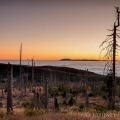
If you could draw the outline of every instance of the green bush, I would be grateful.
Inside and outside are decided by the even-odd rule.
[[[108,106],[96,105],[95,110],[97,111],[95,112],[102,113],[106,113],[108,109]]]
[[[39,110],[33,109],[26,109],[24,112],[25,116],[35,116],[43,114],[43,112]]]
[[[23,101],[22,106],[26,108],[27,106],[28,108],[29,102],[24,102]]]
[[[60,108],[61,107],[65,107],[66,108],[68,104],[66,100],[64,100],[64,101],[59,103]]]
[[[2,111],[0,111],[0,118],[2,118],[6,116],[6,114]]]
[[[23,107],[25,104],[26,108],[24,112],[25,116],[34,116],[41,115],[43,112],[39,110],[35,109],[34,103],[32,102],[26,102],[22,103]]]
[[[81,112],[79,111],[83,111],[84,107],[85,107],[83,103],[81,103],[78,107],[78,111]]]
[[[101,95],[103,99],[108,100],[108,92],[105,92]]]
[[[73,89],[70,89],[70,93],[75,97],[78,93],[78,89],[77,91],[75,88],[71,88]]]
[[[61,84],[58,86],[58,91],[60,96],[61,95],[64,99],[66,96],[68,88],[63,84]]]
[[[61,91],[60,95],[64,98],[66,97],[66,90],[65,89]]]
[[[63,105],[67,106],[68,104],[66,100],[64,100],[63,103]]]
[[[22,106],[28,109],[34,109],[35,107],[33,102],[24,102],[23,101]]]
[[[84,86],[81,87],[81,92],[85,93],[86,90]]]
[[[52,97],[57,96],[58,96],[58,92],[57,88],[54,88],[50,87],[49,86],[48,91]]]
[[[98,88],[98,86],[92,84],[91,87],[91,92],[93,96],[99,96],[100,94],[101,93],[97,90]]]
[[[76,102],[76,101],[72,95],[68,101],[68,105],[73,106]]]

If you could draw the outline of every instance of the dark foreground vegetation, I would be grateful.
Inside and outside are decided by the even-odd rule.
[[[106,76],[99,75],[88,71],[79,70],[71,68],[64,67],[46,66],[39,67],[31,66],[21,66],[22,70],[20,78],[20,65],[12,65],[0,64],[0,72],[1,76],[0,85],[0,117],[4,120],[11,119],[9,120],[15,119],[19,120],[23,119],[27,120],[31,119],[51,120],[57,120],[61,119],[72,120],[87,120],[92,119],[96,120],[96,117],[98,120],[103,118],[106,120],[110,119],[117,120],[119,115],[119,108],[120,92],[119,94],[120,86],[120,80],[116,76],[116,91],[115,95],[116,95],[115,107],[114,111],[110,111],[111,89],[110,87],[112,83],[110,81],[111,77],[110,73]],[[115,115],[117,117],[111,117]]]

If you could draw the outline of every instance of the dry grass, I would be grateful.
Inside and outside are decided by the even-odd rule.
[[[9,116],[5,115],[6,111],[6,94],[5,92],[5,97],[1,102],[3,103],[4,107],[0,109],[0,114],[3,113],[5,114],[4,118],[0,118],[0,120],[120,120],[120,117],[119,112],[112,112],[110,111],[105,114],[101,113],[102,114],[98,113],[94,112],[96,111],[92,111],[86,112],[87,111],[81,112],[73,112],[72,113],[74,107],[76,107],[77,106],[72,107],[74,106],[67,108],[67,110],[66,112],[66,109],[62,108],[59,110],[63,111],[58,113],[52,112],[44,113],[36,116],[28,117],[30,116],[25,116],[24,113],[24,108],[20,107],[22,108],[15,108],[14,110],[14,114],[11,116]],[[28,101],[32,101],[33,97],[34,94],[30,92],[28,94],[20,99],[13,99],[13,104],[14,106],[17,105],[17,102],[21,102],[20,103]],[[92,108],[96,107],[94,106],[99,103],[103,105],[104,103],[105,105],[105,100],[104,100],[100,97],[92,97],[88,100],[90,100],[90,107]],[[83,98],[85,97],[81,95],[83,94],[78,94],[77,103],[75,104],[79,105],[80,103],[84,103],[85,98]],[[54,101],[53,103],[54,98],[49,98],[49,102],[48,106],[51,107],[53,107],[54,103]],[[13,95],[16,96],[18,95],[21,94],[20,92],[15,89],[14,88]],[[59,98],[58,96],[58,101],[59,103],[62,99],[61,95]],[[72,112],[67,112],[69,111],[71,111]],[[96,102],[97,100],[97,104]]]
[[[60,113],[50,112],[48,113],[44,113],[40,115],[36,116],[28,117],[30,116],[25,116],[24,113],[24,109],[20,108],[19,109],[17,108],[12,116],[5,116],[4,118],[0,118],[0,120],[120,120],[120,113],[115,111],[112,112],[110,111],[104,114],[103,113],[99,114],[101,113],[89,112],[76,112]],[[5,109],[0,109],[0,113],[2,110],[5,114]]]

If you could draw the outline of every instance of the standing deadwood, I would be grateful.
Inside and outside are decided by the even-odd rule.
[[[75,86],[76,94],[76,101],[77,103],[78,92],[77,83],[78,85],[77,81]]]
[[[33,78],[34,76],[33,83],[34,87],[36,87],[35,75],[35,61],[34,63],[34,67],[33,71],[34,75]]]
[[[100,81],[98,77],[96,78],[97,84],[97,90],[98,92],[96,93],[100,93]]]
[[[110,106],[112,110],[115,108],[115,81],[116,83],[115,76],[116,73],[115,72],[116,65],[115,67],[116,63],[116,46],[117,46],[116,42],[116,38],[117,34],[116,33],[117,27],[119,27],[119,16],[120,10],[119,12],[119,7],[116,7],[117,19],[117,26],[115,22],[114,24],[114,28],[113,37],[113,69],[112,67],[113,71],[113,75],[112,78],[113,76],[112,83],[112,94],[111,98],[112,96],[111,102],[111,106]]]
[[[50,72],[50,85],[53,85],[53,74],[51,69]]]
[[[37,99],[36,90],[34,93],[34,99],[33,97],[35,108],[37,108]]]
[[[39,107],[39,93],[38,92],[34,92],[34,100],[35,108],[38,109]]]
[[[28,88],[29,85],[28,77],[29,75],[28,70],[29,66],[29,62],[28,61],[27,73],[27,79],[26,84]]]
[[[89,102],[88,89],[87,80],[88,82],[88,68],[86,72],[87,73],[85,79],[85,108],[88,108],[89,106]]]
[[[27,86],[27,80],[23,78],[24,82],[24,91],[26,94]],[[26,76],[27,76],[27,75],[26,74]]]
[[[42,101],[41,94],[42,91],[40,87],[39,90],[39,103],[38,107],[39,109],[42,105]]]
[[[119,102],[120,100],[120,80],[119,78],[118,90]]]
[[[4,84],[2,80],[2,75],[1,78],[1,86],[2,84],[1,88],[2,94],[2,98],[4,98],[4,94],[3,90],[4,88]]]
[[[54,83],[54,87],[56,87],[56,82],[57,84],[56,80],[57,82],[56,78],[57,80],[56,75],[56,71],[54,72],[55,74]]]
[[[24,91],[26,93],[27,86],[26,83],[26,77],[25,79],[26,74],[23,74],[22,77],[23,81]]]
[[[58,101],[56,96],[54,96],[54,103],[55,111],[58,111],[59,109]]]
[[[108,68],[107,72],[111,70],[112,70],[112,82],[111,80],[112,84],[111,88],[112,86],[112,91],[110,105],[111,103],[110,108],[112,111],[115,107],[115,81],[116,83],[115,76],[116,73],[115,72],[116,65],[115,67],[116,61],[116,54],[119,46],[116,41],[116,37],[120,38],[119,34],[118,36],[116,32],[117,31],[117,27],[118,27],[120,26],[119,23],[119,16],[120,10],[119,12],[119,7],[114,7],[116,8],[117,18],[117,22],[114,23],[114,30],[109,30],[114,32],[113,33],[113,34],[107,36],[109,36],[105,41],[104,40],[100,46],[101,47],[102,45],[102,48],[104,44],[107,43],[107,46],[103,48],[102,49],[101,53],[103,50],[107,50],[107,54],[106,52],[105,56],[107,59],[108,60],[105,66],[105,67],[109,67]],[[109,38],[112,36],[113,36],[113,38]],[[111,40],[112,39],[114,40]]]
[[[34,83],[34,60],[32,58],[32,89],[33,91]]]
[[[7,114],[12,114],[13,113],[12,102],[12,86],[11,86],[13,74],[13,69],[12,65],[9,64],[8,73],[8,79],[7,83],[8,81],[7,88]]]
[[[21,65],[22,55],[22,44],[21,42],[20,53],[20,77],[19,86],[19,90],[21,90],[22,86],[22,69]]]
[[[48,104],[48,81],[45,77],[44,82],[45,80],[44,85],[44,93],[45,97],[44,106],[45,110],[47,110]]]

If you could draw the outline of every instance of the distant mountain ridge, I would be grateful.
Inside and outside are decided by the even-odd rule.
[[[101,60],[89,59],[72,59],[66,58],[64,59],[59,60],[62,61],[101,61]],[[104,61],[103,59],[102,61]]]

